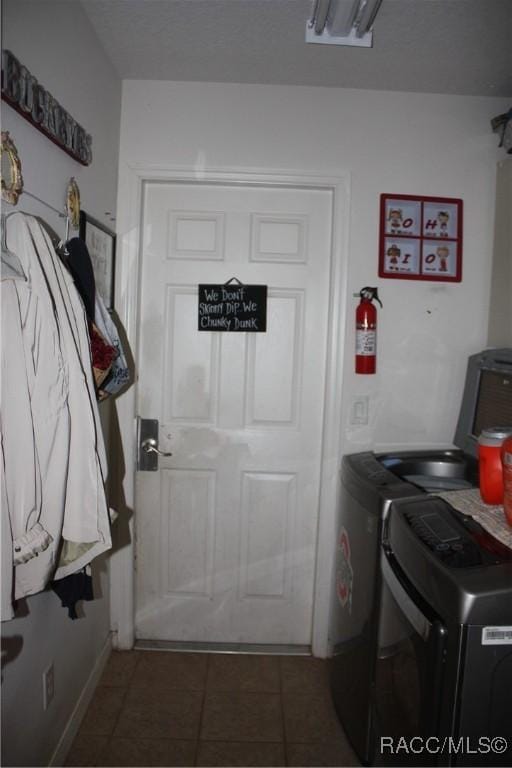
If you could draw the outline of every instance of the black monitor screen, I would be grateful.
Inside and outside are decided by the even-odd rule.
[[[479,387],[475,411],[472,433],[477,439],[483,429],[500,426],[512,426],[512,377],[507,374],[487,370],[483,370],[480,377]]]

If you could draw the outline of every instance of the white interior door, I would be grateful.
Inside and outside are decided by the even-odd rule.
[[[136,507],[136,637],[172,641],[310,644],[320,478],[333,198],[328,190],[234,184],[150,182],[143,187],[141,303],[138,416],[160,420],[159,449],[172,452],[171,458],[160,458],[158,472],[137,472]],[[198,332],[198,283],[224,283],[234,276],[243,283],[268,285],[267,333]]]

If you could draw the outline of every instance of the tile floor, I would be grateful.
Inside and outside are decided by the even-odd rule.
[[[66,761],[67,766],[314,766],[360,766],[335,715],[329,692],[326,661],[307,657],[188,653],[153,651],[113,652]]]

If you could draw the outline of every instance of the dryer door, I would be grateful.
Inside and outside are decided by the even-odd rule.
[[[378,650],[374,691],[375,731],[373,764],[378,765],[435,765],[439,763],[439,756],[434,748],[436,743],[427,741],[428,737],[436,737],[439,733],[439,720],[444,672],[444,656],[447,640],[447,629],[407,580],[392,554],[383,549],[382,560],[383,593],[380,612]]]

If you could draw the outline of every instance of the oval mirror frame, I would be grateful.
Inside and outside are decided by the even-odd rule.
[[[23,190],[23,181],[21,167],[21,163],[16,146],[10,136],[8,131],[1,131],[1,164],[3,168],[5,156],[8,168],[9,176],[7,179],[1,171],[1,189],[2,199],[11,204],[16,205]]]

